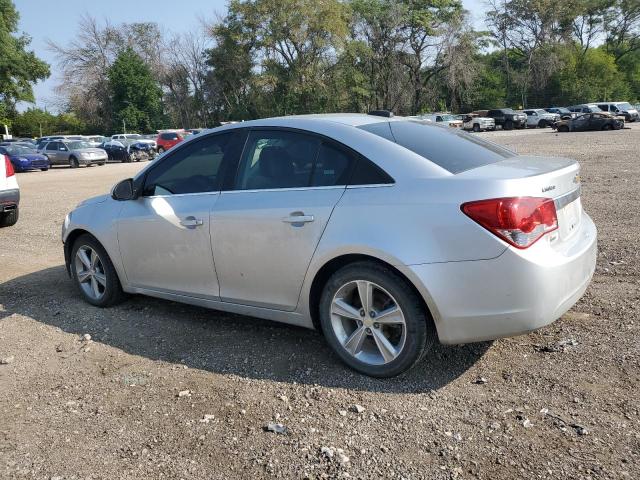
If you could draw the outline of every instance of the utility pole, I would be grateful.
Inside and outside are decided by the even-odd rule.
[[[123,119],[123,133],[126,134],[126,124],[124,118]]]
[[[42,132],[42,125],[40,121],[39,124],[39,129],[40,133],[40,137],[41,139],[43,135]]]

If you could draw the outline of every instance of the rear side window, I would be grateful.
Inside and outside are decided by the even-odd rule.
[[[313,170],[311,186],[324,186],[345,185],[348,183],[348,179],[354,159],[354,155],[333,145],[326,143],[321,144]]]
[[[384,122],[389,132],[383,134],[377,133],[381,130],[380,123],[365,125],[357,127],[393,141],[454,174],[498,162],[517,155],[509,150],[466,133],[453,129],[407,121]],[[375,128],[368,128],[375,124]]]
[[[235,186],[235,190],[252,190],[309,187],[314,165],[321,141],[316,137],[296,132],[273,130],[257,130],[251,132],[247,140]]]

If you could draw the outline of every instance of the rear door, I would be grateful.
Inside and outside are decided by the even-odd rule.
[[[223,301],[290,311],[296,308],[302,284],[310,261],[335,206],[344,192],[354,157],[351,152],[327,140],[301,131],[282,129],[254,129],[249,134],[236,176],[215,205],[212,224],[212,244],[220,285],[220,294]]]

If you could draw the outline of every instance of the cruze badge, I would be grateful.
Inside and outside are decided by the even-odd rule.
[[[544,193],[555,189],[557,187],[554,185],[550,185],[542,188],[542,193]]]

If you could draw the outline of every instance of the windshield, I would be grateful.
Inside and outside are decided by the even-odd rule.
[[[441,115],[442,121],[453,121],[457,119],[452,115],[448,114],[447,114],[443,115]]]
[[[597,112],[602,112],[604,111],[597,106],[593,105],[588,105],[587,108],[589,111],[590,112],[594,113]]]
[[[76,141],[74,142],[70,142],[68,145],[70,149],[75,150],[83,149],[88,148],[92,148],[90,144],[88,142],[84,141]]]
[[[21,146],[8,146],[3,148],[9,153],[7,154],[14,155],[25,155],[37,153],[35,150],[27,147]]]
[[[619,104],[615,105],[617,106],[619,110],[627,111],[633,109],[632,105],[626,102],[624,103]]]
[[[130,139],[137,139],[141,138],[141,135],[139,134],[127,134],[126,133],[125,138]]]
[[[516,154],[502,147],[459,130],[420,122],[404,121],[395,121],[393,122],[381,122],[358,126],[359,128],[396,143],[432,162],[454,174],[501,161]]]

